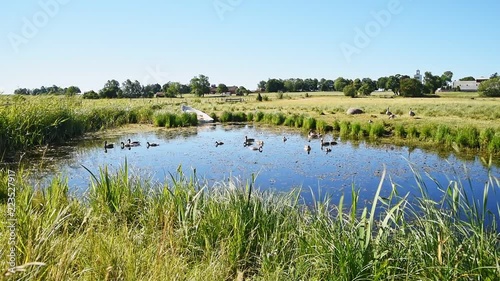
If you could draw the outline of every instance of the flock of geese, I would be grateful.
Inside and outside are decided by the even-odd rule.
[[[131,141],[131,139],[127,139],[129,140],[125,143],[126,142],[121,142],[121,144],[120,148],[123,149],[127,148],[130,149],[133,147],[136,147],[141,146],[141,145],[139,141]],[[115,145],[114,143],[109,143],[106,141],[104,141],[104,144],[105,152],[107,152],[107,149],[112,149],[116,146]],[[158,143],[154,143],[146,142],[147,144],[147,148],[160,146],[159,145]]]
[[[321,150],[325,150],[327,154],[332,151],[330,147],[338,144],[334,139],[330,142],[324,141],[322,133],[317,133],[312,130],[310,130],[308,134],[308,141],[311,142],[311,139],[320,139],[320,144]],[[262,140],[257,140],[253,138],[249,138],[246,135],[243,143],[244,147],[248,147],[250,150],[262,152],[263,151],[264,141]],[[132,141],[129,138],[126,143],[121,141],[121,149],[127,148],[130,149],[134,147],[142,146],[139,141]],[[114,148],[116,146],[112,143],[109,143],[105,140],[104,145],[105,150]],[[393,119],[397,116],[390,111],[388,106],[386,110],[385,114],[389,116],[389,119]],[[147,148],[159,146],[159,143],[153,143],[147,142]],[[312,148],[309,144],[304,146],[304,150],[309,154]],[[221,141],[215,141],[215,147],[221,146],[225,143]],[[410,107],[409,116],[414,117],[415,113]],[[283,142],[286,142],[288,139],[283,135]],[[367,122],[371,123],[374,121],[370,120]]]

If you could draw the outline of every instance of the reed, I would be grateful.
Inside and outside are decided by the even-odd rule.
[[[392,192],[382,192],[387,180],[384,171],[378,186],[373,186],[373,199],[368,203],[358,200],[360,191],[353,185],[351,194],[343,195],[337,205],[333,203],[328,194],[315,196],[312,203],[306,206],[301,203],[300,188],[286,193],[260,191],[249,181],[224,180],[209,187],[194,174],[189,177],[183,174],[181,166],[163,185],[134,175],[126,163],[119,170],[111,171],[106,167],[90,174],[91,182],[87,199],[72,196],[65,177],[56,177],[48,185],[36,187],[32,184],[27,171],[17,170],[13,182],[16,188],[16,266],[13,272],[3,271],[6,280],[60,280],[77,279],[81,280],[134,279],[162,280],[171,278],[197,280],[233,280],[239,276],[255,280],[373,280],[377,279],[452,280],[468,277],[481,280],[494,280],[499,273],[497,232],[500,210],[486,210],[487,202],[500,189],[499,180],[492,175],[485,184],[483,194],[476,198],[470,187],[451,177],[450,185],[426,185],[423,176],[413,166],[416,187],[411,198],[408,190],[391,181]],[[0,169],[0,195],[6,196],[10,174]],[[443,198],[430,198],[427,193],[433,187],[443,191]],[[0,236],[0,250],[5,253],[8,245],[8,234]],[[0,259],[0,267],[9,269],[6,259]],[[1,223],[0,231],[8,233],[8,224]],[[7,212],[6,200],[2,200],[0,211]]]

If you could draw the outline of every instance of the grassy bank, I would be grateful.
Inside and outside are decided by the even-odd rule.
[[[357,199],[359,191],[354,188],[351,194],[353,205],[343,207],[342,200],[335,206],[327,200],[317,201],[311,206],[302,206],[298,190],[285,194],[255,191],[250,184],[221,183],[209,188],[195,177],[185,177],[180,170],[169,184],[162,185],[130,175],[126,164],[120,170],[111,172],[104,168],[93,176],[93,182],[85,198],[72,198],[65,178],[58,178],[43,189],[36,188],[27,181],[28,175],[22,171],[0,171],[1,212],[9,214],[7,197],[15,198],[15,229],[5,219],[0,222],[1,233],[12,233],[0,237],[0,266],[8,280],[284,280],[496,280],[500,273],[499,244],[495,222],[491,228],[486,228],[483,223],[487,218],[499,219],[499,211],[489,213],[482,210],[488,198],[498,192],[499,180],[493,177],[486,183],[483,198],[465,197],[467,187],[453,181],[449,186],[437,186],[443,190],[443,200],[435,201],[427,197],[427,189],[436,187],[423,185],[419,175],[415,173],[418,197],[410,203],[407,194],[398,195],[395,190],[388,199],[378,197],[381,186],[374,188],[372,205],[363,206]],[[8,264],[9,238],[11,234],[16,240],[14,255],[16,268],[12,269]],[[8,182],[15,193],[8,189]]]
[[[174,127],[196,125],[197,123],[196,117],[191,114],[171,113],[161,105],[149,103],[149,100],[117,102],[113,101],[102,101],[92,104],[84,103],[82,99],[77,97],[64,97],[54,96],[34,97],[10,96],[0,98],[0,156],[11,154],[16,151],[29,149],[38,146],[48,144],[61,144],[70,139],[82,136],[86,133],[121,126],[126,124],[145,123],[154,123],[158,126]]]
[[[194,117],[180,114],[179,105],[186,103],[209,114],[222,122],[261,122],[267,124],[325,131],[333,130],[344,139],[382,141],[415,147],[437,147],[441,149],[469,150],[476,153],[500,155],[500,99],[480,98],[477,94],[447,93],[431,98],[405,98],[395,97],[389,93],[378,93],[366,98],[348,98],[337,92],[319,92],[307,93],[264,94],[267,101],[257,102],[255,95],[245,96],[242,103],[226,103],[224,98],[213,96],[201,98],[186,95],[182,98],[98,100],[83,100],[78,97],[22,97],[4,96],[0,98],[0,134],[5,137],[0,138],[0,153],[27,149],[37,145],[60,143],[85,133],[131,123],[147,123],[162,127],[194,126],[197,122]],[[346,110],[352,107],[360,108],[366,113],[358,115],[346,115]],[[397,117],[390,120],[385,112],[388,106]],[[416,113],[415,117],[408,116],[408,112],[410,108]]]

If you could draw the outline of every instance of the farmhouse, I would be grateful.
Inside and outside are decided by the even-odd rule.
[[[228,91],[224,93],[221,94],[224,95],[229,96],[232,95],[236,95],[238,87],[239,86],[228,86]],[[210,89],[210,94],[216,94],[217,92],[217,87],[213,86]]]
[[[456,89],[460,88],[460,91],[477,92],[478,90],[479,84],[484,81],[488,80],[488,78],[482,77],[481,78],[477,78],[473,81],[454,81],[453,84],[453,88]]]

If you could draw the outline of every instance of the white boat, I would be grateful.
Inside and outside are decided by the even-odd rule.
[[[204,123],[210,122],[214,122],[214,119],[212,118],[207,114],[201,111],[191,107],[185,105],[181,105],[181,110],[182,112],[191,113],[195,113],[197,116],[199,122]]]

